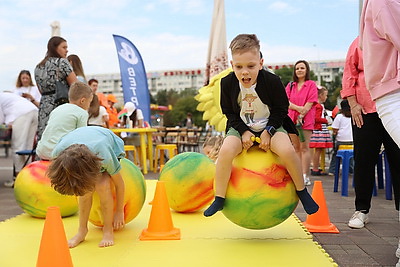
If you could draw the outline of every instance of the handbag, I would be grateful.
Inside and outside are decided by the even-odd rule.
[[[60,70],[59,67],[61,59],[60,58],[56,72],[57,74],[57,79],[55,83],[55,104],[58,106],[69,102],[68,98],[69,86],[59,80],[59,74]]]

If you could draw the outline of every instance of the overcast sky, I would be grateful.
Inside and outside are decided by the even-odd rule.
[[[56,1],[52,0],[0,0],[0,91],[14,88],[18,73],[23,69],[33,71],[37,63],[45,56],[47,43],[51,33],[50,24],[57,19],[61,25],[61,34],[68,42],[69,54],[77,54],[81,59],[86,74],[119,73],[118,59],[112,34],[122,35],[132,41],[140,51],[147,71],[152,71],[169,69],[204,68],[207,54],[213,8],[212,0],[85,0]],[[264,55],[266,64],[285,62],[294,62],[299,59],[314,60],[327,60],[344,59],[349,45],[358,34],[359,0],[337,0],[333,1],[315,0],[225,0],[225,13],[228,44],[238,33],[255,33],[261,41],[261,49]]]

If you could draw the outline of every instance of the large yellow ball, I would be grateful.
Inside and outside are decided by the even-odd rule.
[[[27,213],[34,217],[42,218],[46,217],[47,208],[50,206],[59,206],[62,217],[74,215],[78,210],[77,198],[74,196],[63,195],[59,193],[52,188],[50,179],[45,174],[50,163],[49,161],[35,161],[24,167],[19,173],[16,179],[14,187],[14,194],[18,205]]]
[[[164,181],[169,204],[172,209],[178,212],[194,212],[201,209],[211,202],[214,197],[213,186],[216,168],[214,162],[203,154],[192,152],[185,152],[175,156],[166,163],[161,172],[159,180]]]
[[[140,169],[129,160],[124,158],[121,161],[122,170],[121,168],[121,174],[125,184],[124,207],[124,215],[125,223],[132,221],[139,213],[143,206],[146,196],[146,185],[144,177]],[[93,195],[93,199],[92,206],[89,217],[89,221],[95,225],[101,227],[103,226],[103,222],[101,210],[99,195],[95,192]],[[114,201],[114,212],[116,208],[116,200],[115,187],[112,181],[110,180],[111,187]]]
[[[247,151],[244,151],[234,159],[224,207],[222,211],[225,216],[234,223],[245,228],[252,229],[266,229],[278,225],[289,217],[295,209],[298,203],[298,199],[295,187],[289,174],[276,155],[270,151],[266,152],[260,149],[255,145]]]

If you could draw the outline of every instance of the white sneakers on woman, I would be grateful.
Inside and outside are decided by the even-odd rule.
[[[364,227],[369,221],[369,219],[368,214],[363,213],[360,211],[356,211],[351,218],[348,223],[348,226],[351,228],[355,228],[360,229]]]

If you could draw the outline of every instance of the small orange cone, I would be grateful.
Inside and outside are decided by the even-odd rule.
[[[42,235],[38,257],[36,267],[51,267],[55,266],[60,267],[72,267],[73,265],[63,224],[61,217],[60,211],[59,207],[48,207]]]
[[[328,211],[321,181],[314,181],[314,187],[312,193],[312,197],[316,202],[319,206],[319,210],[315,213],[311,215],[307,215],[306,222],[302,222],[309,232],[314,233],[312,232],[319,233],[339,233],[339,231],[334,224],[330,222]]]
[[[152,208],[149,221],[148,228],[143,230],[140,236],[140,240],[180,240],[180,229],[174,228],[171,214],[166,192],[165,185],[163,181],[158,181],[156,187],[155,195],[152,204]]]

